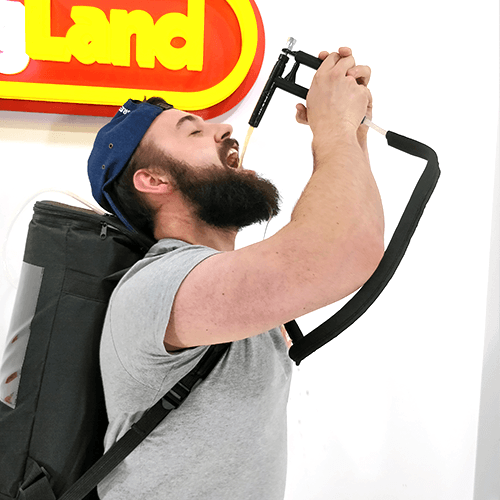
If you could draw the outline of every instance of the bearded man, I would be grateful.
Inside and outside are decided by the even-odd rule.
[[[320,53],[323,63],[316,74],[308,94],[307,107],[298,104],[297,121],[310,125],[313,135],[314,170],[294,210],[290,222],[271,238],[235,251],[235,236],[241,228],[277,215],[280,195],[275,187],[252,171],[239,168],[238,147],[229,125],[212,123],[177,109],[156,98],[143,102],[129,101],[99,133],[89,161],[89,175],[96,200],[135,230],[153,235],[157,243],[120,281],[110,300],[101,343],[101,364],[109,422],[105,445],[107,449],[128,430],[133,423],[196,365],[210,345],[232,342],[228,350],[204,382],[142,442],[98,488],[101,499],[252,500],[283,500],[286,475],[286,409],[291,373],[287,339],[280,328],[282,324],[345,297],[361,286],[375,270],[383,254],[383,213],[379,193],[369,165],[365,126],[360,125],[365,114],[371,119],[370,68],[356,65],[350,49],[341,47],[338,53]]]

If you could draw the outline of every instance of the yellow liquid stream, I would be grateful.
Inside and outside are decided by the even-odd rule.
[[[242,152],[240,158],[239,164],[239,168],[241,168],[243,163],[243,161],[249,142],[251,137],[254,130],[254,129],[255,128],[250,126],[246,136]]]

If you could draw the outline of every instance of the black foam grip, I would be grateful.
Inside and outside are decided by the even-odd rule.
[[[301,51],[297,51],[294,55],[296,61],[309,67],[316,70],[319,68],[323,61],[323,60],[320,59]]]

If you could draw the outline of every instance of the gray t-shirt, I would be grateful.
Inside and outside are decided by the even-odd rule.
[[[278,327],[258,336],[234,342],[210,375],[191,393],[179,409],[172,411],[160,425],[98,487],[100,498],[107,500],[283,500],[286,472],[286,410],[292,369],[285,342]],[[176,293],[183,280],[194,267],[218,251],[202,246],[194,246],[178,240],[166,239],[155,244],[148,254],[132,268],[120,282],[112,295],[106,316],[101,345],[101,366],[108,415],[110,423],[105,440],[106,450],[179,380],[193,368],[209,347],[202,346],[171,353],[165,351],[163,339]]]

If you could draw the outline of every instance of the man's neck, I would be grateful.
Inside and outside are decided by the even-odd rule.
[[[174,221],[170,220],[167,224],[158,224],[155,233],[155,238],[160,239],[167,238],[178,239],[194,245],[201,245],[221,251],[230,251],[234,250],[237,230],[224,230],[215,228],[204,223],[191,221]]]

